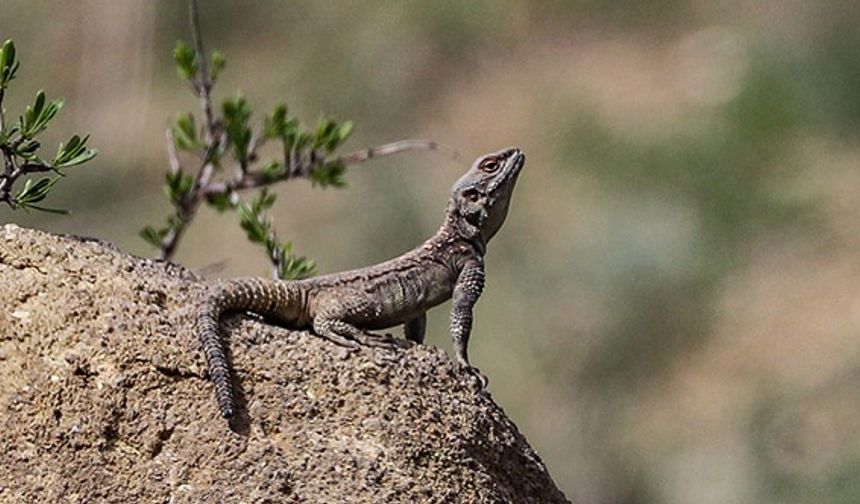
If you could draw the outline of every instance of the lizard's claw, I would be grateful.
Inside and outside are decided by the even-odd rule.
[[[321,337],[343,349],[348,353],[354,353],[360,349],[360,343],[350,338],[345,337],[338,335],[327,335]]]
[[[476,380],[480,391],[483,391],[487,389],[489,383],[489,379],[481,372],[476,367],[469,365],[463,366],[464,370]]]

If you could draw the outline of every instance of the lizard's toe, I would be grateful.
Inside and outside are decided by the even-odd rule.
[[[408,341],[400,339],[388,334],[363,333],[356,337],[357,341],[369,347],[380,348],[394,350],[410,346]]]
[[[388,350],[377,351],[373,352],[371,358],[375,364],[379,366],[383,366],[397,362],[400,358],[400,353],[387,349]]]
[[[351,339],[343,338],[335,338],[324,336],[323,338],[328,341],[336,345],[348,353],[353,353],[358,351],[361,347],[359,343]]]
[[[336,356],[341,360],[345,360],[349,358],[353,354],[357,353],[360,349],[356,346],[341,346],[337,349]]]

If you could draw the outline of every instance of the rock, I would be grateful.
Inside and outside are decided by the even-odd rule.
[[[337,347],[307,332],[290,331],[248,316],[234,316],[224,323],[236,370],[241,413],[231,426],[220,418],[193,325],[195,309],[207,292],[207,284],[181,266],[132,257],[98,241],[56,236],[6,224],[0,233],[0,478],[1,502],[567,502],[530,446],[488,394],[476,392],[471,379],[458,371],[442,350],[417,345],[393,354],[370,348],[344,358]]]

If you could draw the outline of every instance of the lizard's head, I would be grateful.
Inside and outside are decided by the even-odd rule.
[[[518,176],[524,164],[525,157],[520,149],[510,148],[478,158],[468,172],[454,184],[452,197],[448,209],[455,214],[458,229],[464,237],[471,239],[480,237],[484,243],[488,242],[497,232],[505,220],[513,190]]]

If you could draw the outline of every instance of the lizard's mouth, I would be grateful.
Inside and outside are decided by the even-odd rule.
[[[493,182],[490,189],[493,194],[502,189],[507,188],[515,182],[524,165],[525,157],[524,153],[519,148],[512,148],[507,150],[502,154],[506,159],[506,168],[499,175],[498,179]]]
[[[514,149],[514,164],[511,170],[518,174],[524,165],[525,160],[525,156],[523,152],[518,149]]]

